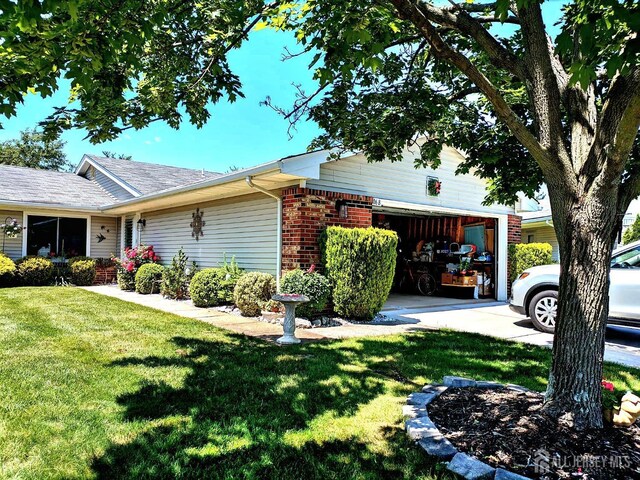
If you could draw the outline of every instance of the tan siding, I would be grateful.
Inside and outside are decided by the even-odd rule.
[[[92,166],[87,170],[87,178],[93,180],[105,190],[109,194],[116,199],[123,200],[133,198],[132,194]]]
[[[528,243],[528,236],[533,235],[532,243],[550,243],[553,249],[552,256],[554,261],[559,262],[559,246],[555,232],[552,226],[548,226],[533,228],[527,228],[525,223],[522,227],[522,239],[523,243]]]
[[[142,218],[146,219],[147,224],[141,235],[141,243],[153,245],[155,250],[162,258],[162,264],[169,264],[180,247],[184,248],[185,253],[201,267],[215,267],[221,263],[225,254],[229,260],[234,254],[240,266],[245,269],[263,271],[275,274],[277,227],[277,210],[276,201],[263,195],[252,195],[243,197],[210,203],[195,204],[185,208],[143,213]],[[203,229],[204,235],[197,242],[191,235],[192,214],[198,206],[204,213],[203,218],[206,223]]]
[[[22,255],[22,234],[21,234],[14,238],[4,237],[4,253],[12,259],[19,259]],[[23,212],[17,211],[0,210],[0,224],[3,224],[7,217],[15,218],[22,226],[23,220]],[[2,236],[0,231],[0,248],[2,245]]]
[[[473,175],[454,175],[461,158],[458,153],[446,147],[441,156],[442,162],[440,167],[435,170],[414,167],[414,154],[407,153],[403,161],[394,163],[388,162],[367,163],[365,156],[359,155],[321,165],[320,180],[308,180],[307,187],[313,188],[372,196],[378,198],[427,205],[500,214],[513,213],[515,209],[503,205],[483,206],[482,202],[486,194],[486,186],[485,181]],[[427,176],[436,176],[443,183],[440,195],[436,197],[428,196],[426,192]]]
[[[119,218],[113,217],[103,217],[91,216],[91,241],[90,245],[91,251],[91,257],[96,258],[108,258],[113,254],[118,255],[119,231],[117,225]],[[97,237],[101,234],[107,238],[99,243]]]

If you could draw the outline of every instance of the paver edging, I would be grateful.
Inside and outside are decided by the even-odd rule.
[[[420,392],[414,392],[408,395],[406,403],[403,407],[403,416],[407,418],[405,422],[405,429],[409,437],[413,440],[431,456],[447,462],[447,469],[468,480],[487,479],[499,480],[507,478],[518,479],[528,478],[500,468],[496,469],[472,456],[460,451],[444,437],[428,415],[427,406],[450,387],[459,388],[505,388],[520,392],[527,392],[531,390],[518,385],[481,381],[455,376],[445,376],[442,383],[433,383],[425,385]]]

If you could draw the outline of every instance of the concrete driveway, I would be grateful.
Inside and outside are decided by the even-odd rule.
[[[506,304],[499,302],[438,306],[423,308],[390,308],[382,312],[402,324],[411,324],[414,329],[433,329],[444,328],[467,332],[471,332],[538,345],[551,347],[553,342],[553,335],[540,332],[534,328],[530,320],[511,311]],[[612,326],[607,329],[605,360],[640,368],[640,329],[636,329]]]

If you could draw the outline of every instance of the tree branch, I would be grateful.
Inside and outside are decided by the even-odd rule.
[[[538,138],[543,147],[558,156],[567,167],[572,167],[571,161],[564,142],[561,106],[561,97],[552,62],[552,54],[549,50],[548,38],[545,29],[540,6],[537,2],[530,2],[528,6],[518,9],[518,15],[521,21],[524,46],[527,53],[527,68],[530,79],[527,86],[538,130]]]
[[[512,133],[530,153],[544,171],[562,174],[561,168],[548,153],[508,104],[488,78],[478,70],[476,66],[466,57],[446,44],[440,36],[421,7],[416,5],[409,0],[391,0],[401,17],[413,23],[425,37],[431,46],[431,52],[436,56],[448,62],[457,68],[473,82],[493,106],[496,114],[508,127]]]
[[[443,26],[452,28],[465,36],[473,38],[478,44],[488,55],[492,62],[497,66],[505,69],[523,81],[527,79],[527,71],[523,63],[510,51],[486,30],[486,28],[476,19],[467,13],[464,9],[460,9],[459,13],[455,14],[448,10],[439,8],[420,0],[415,7],[420,10],[423,16],[430,21]]]

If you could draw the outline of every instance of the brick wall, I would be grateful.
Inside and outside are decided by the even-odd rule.
[[[518,215],[508,215],[508,222],[507,241],[508,245],[513,244],[521,243],[522,231],[521,224],[522,218]],[[507,262],[507,295],[510,296],[511,290],[511,281],[509,276],[510,268],[510,260],[508,257]]]
[[[114,283],[116,279],[116,271],[115,267],[96,266],[96,278],[93,285],[101,285]]]
[[[369,227],[372,223],[372,197],[339,193],[298,187],[287,188],[282,194],[283,204],[283,225],[282,270],[286,271],[298,268],[307,269],[313,264],[317,264],[320,259],[318,240],[320,234],[325,227],[336,225],[347,227]],[[347,218],[341,218],[335,204],[339,200],[347,205]]]

